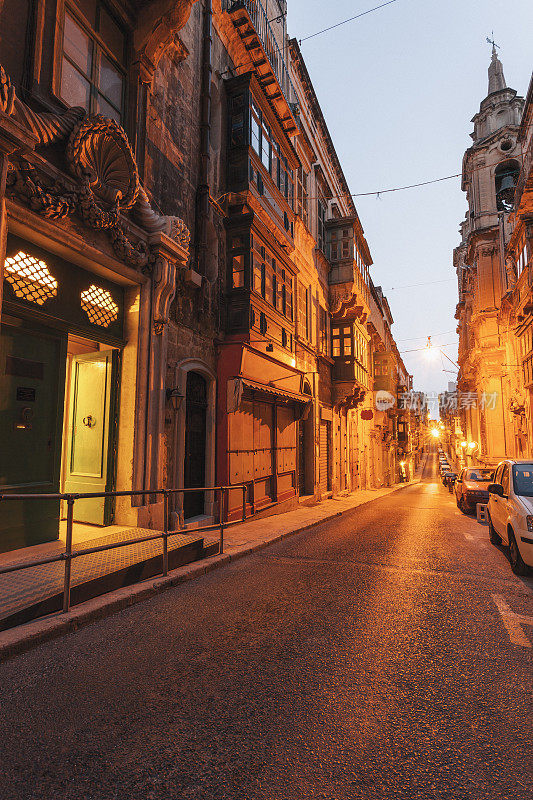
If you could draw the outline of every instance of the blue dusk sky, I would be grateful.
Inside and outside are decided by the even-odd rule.
[[[485,42],[493,30],[508,87],[525,96],[533,67],[533,0],[396,0],[392,4],[300,44],[301,49],[352,193],[372,192],[460,173],[463,153],[471,143],[472,119],[487,91],[491,46]],[[429,335],[454,360],[458,357],[455,312],[457,289],[451,251],[459,242],[458,228],[467,208],[459,177],[441,183],[380,196],[354,198],[374,262],[371,272],[375,284],[384,286],[395,322],[393,332],[401,352],[423,347]],[[288,34],[299,39],[380,4],[379,0],[288,0]],[[402,352],[407,367],[414,376],[414,388],[430,392],[442,391],[455,376],[451,362],[438,356],[430,363],[421,352]]]

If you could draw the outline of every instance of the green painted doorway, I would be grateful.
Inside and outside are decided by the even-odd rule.
[[[27,321],[4,314],[0,336],[0,491],[15,494],[50,494],[59,492],[65,372],[67,344],[67,334],[31,325]],[[7,500],[0,504],[0,552],[55,540],[59,534],[59,500]]]

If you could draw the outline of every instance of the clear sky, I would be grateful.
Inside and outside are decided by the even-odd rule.
[[[487,91],[491,46],[485,42],[493,29],[507,84],[525,96],[533,67],[533,0],[397,0],[393,4],[300,44],[351,192],[367,192],[430,180],[461,172],[462,155],[471,143],[472,119]],[[384,286],[395,322],[393,332],[401,352],[423,347],[429,334],[435,344],[452,344],[443,349],[454,361],[457,357],[455,308],[458,296],[451,252],[459,242],[458,227],[466,212],[466,199],[460,188],[459,177],[438,184],[376,197],[354,198],[374,262],[371,272],[375,284]],[[299,39],[380,4],[383,0],[288,0],[288,35]],[[421,352],[403,352],[406,365],[414,375],[414,388],[431,392],[443,391],[455,377],[451,363],[439,357],[430,364]]]

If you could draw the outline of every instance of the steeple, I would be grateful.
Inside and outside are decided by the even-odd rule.
[[[492,58],[488,70],[488,76],[489,80],[488,93],[489,95],[493,93],[507,88],[504,76],[502,64],[498,57],[494,41],[492,41]]]

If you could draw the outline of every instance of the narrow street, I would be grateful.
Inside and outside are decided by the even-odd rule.
[[[490,546],[487,529],[461,514],[436,475],[436,454],[430,455],[421,485],[414,485],[366,505],[257,554],[0,665],[0,736],[4,745],[0,776],[2,800],[89,800],[183,800],[325,800],[403,798],[426,800],[513,798],[527,800],[533,795],[531,694],[533,627],[533,579],[514,577],[504,551]]]

